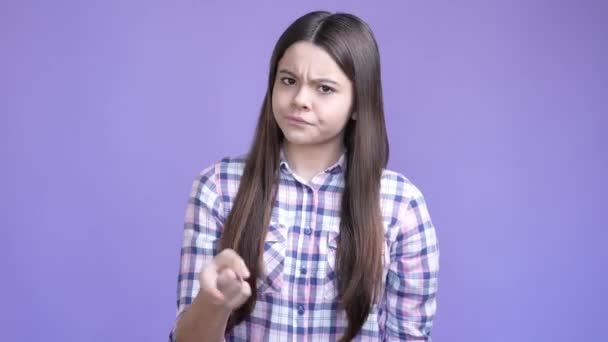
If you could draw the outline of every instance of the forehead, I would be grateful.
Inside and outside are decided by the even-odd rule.
[[[321,77],[332,77],[339,81],[348,81],[347,77],[342,71],[338,65],[328,53],[322,48],[309,42],[302,41],[292,44],[285,52],[278,65],[279,69],[286,69],[296,74],[312,78]]]

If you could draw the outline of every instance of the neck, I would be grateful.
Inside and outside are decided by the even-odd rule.
[[[313,177],[326,169],[330,166],[337,162],[344,151],[344,146],[341,142],[332,144],[308,145],[302,145],[292,144],[285,140],[284,143],[284,148],[287,160],[291,170],[300,177],[309,182]]]

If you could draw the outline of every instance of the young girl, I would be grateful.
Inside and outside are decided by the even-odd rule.
[[[221,160],[205,169],[194,182],[187,210],[178,283],[178,317],[170,337],[171,341],[351,341],[428,341],[435,313],[439,254],[435,232],[421,192],[403,175],[385,169],[389,150],[384,118],[378,47],[369,27],[359,17],[340,13],[314,12],[303,16],[290,25],[277,42],[272,55],[267,89],[251,149],[246,156]]]

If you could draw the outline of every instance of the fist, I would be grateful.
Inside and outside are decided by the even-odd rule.
[[[248,282],[244,281],[251,275],[242,258],[233,249],[225,249],[213,258],[213,260],[203,268],[199,275],[200,291],[209,298],[214,304],[230,310],[238,309],[251,295],[251,289]]]

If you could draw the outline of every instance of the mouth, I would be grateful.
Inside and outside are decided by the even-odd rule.
[[[291,123],[303,125],[309,125],[310,123],[303,119],[299,117],[295,116],[285,116],[286,120]]]

